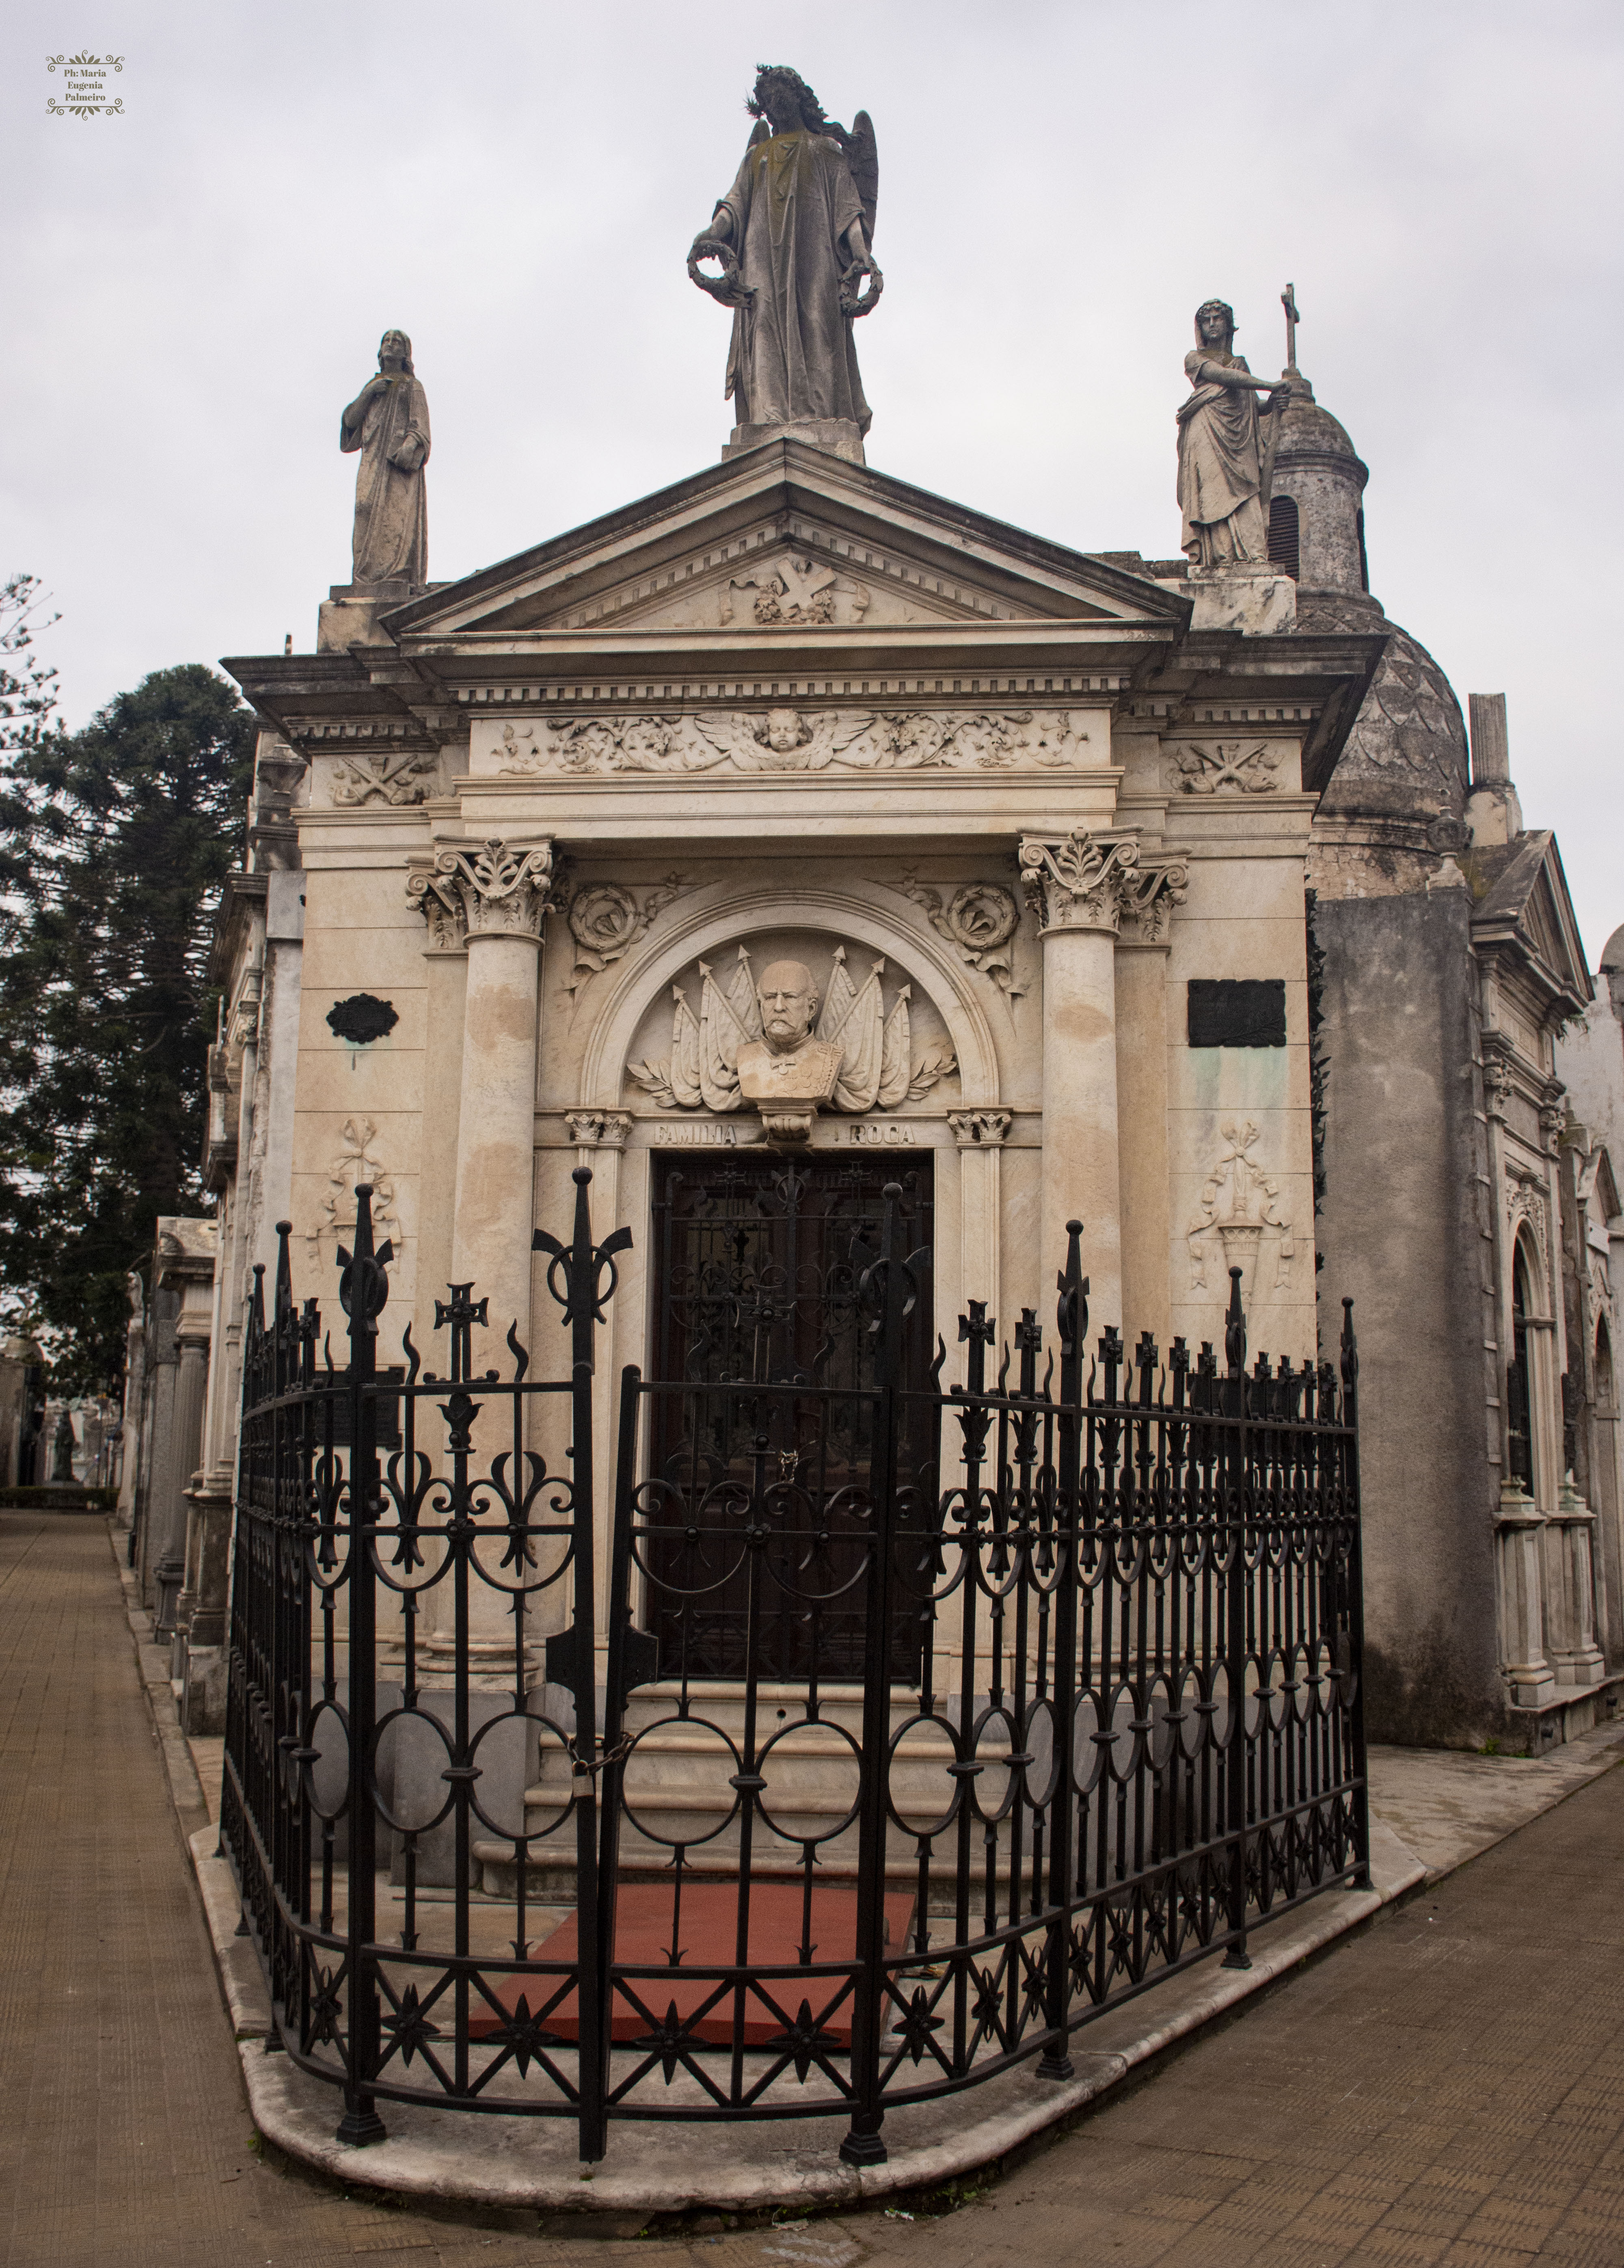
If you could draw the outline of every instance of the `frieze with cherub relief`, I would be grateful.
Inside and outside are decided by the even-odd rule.
[[[505,725],[496,755],[496,771],[509,777],[653,773],[682,774],[727,770],[746,773],[1061,770],[1108,760],[1108,751],[1095,751],[1092,732],[1073,711],[1032,709],[977,711],[839,710],[806,711],[785,704],[763,711],[611,715]]]

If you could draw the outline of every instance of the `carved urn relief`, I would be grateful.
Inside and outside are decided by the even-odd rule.
[[[664,1109],[716,1113],[753,1110],[767,1140],[776,1147],[805,1147],[820,1112],[859,1115],[919,1101],[956,1069],[956,1054],[930,1003],[915,1000],[912,984],[890,981],[883,957],[857,962],[845,944],[827,936],[788,931],[731,948],[731,966],[700,960],[672,989],[672,1006],[647,1017],[627,1068],[628,1079]]]

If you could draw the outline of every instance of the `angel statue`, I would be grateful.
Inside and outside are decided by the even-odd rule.
[[[788,67],[761,65],[747,108],[757,121],[734,183],[690,249],[687,269],[694,282],[734,312],[724,394],[736,403],[735,446],[753,446],[790,427],[821,426],[825,431],[799,436],[860,462],[871,415],[863,392],[852,334],[854,320],[872,311],[884,281],[871,254],[878,188],[877,151],[871,121],[860,111],[850,132],[827,116],[810,87]],[[706,273],[701,262],[718,262],[721,275]]]

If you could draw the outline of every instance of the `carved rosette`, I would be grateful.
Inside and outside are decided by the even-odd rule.
[[[456,950],[465,942],[484,935],[540,939],[546,917],[555,902],[553,843],[518,844],[491,838],[478,845],[441,847],[430,866],[418,865],[408,875],[407,898],[427,919],[434,950]]]
[[[1188,860],[1173,856],[1143,860],[1137,836],[1130,833],[1091,834],[1079,829],[1066,836],[1024,836],[1018,859],[1025,893],[1044,934],[1056,931],[1096,931],[1119,936],[1124,918],[1135,923],[1141,940],[1158,944],[1165,939],[1172,908],[1187,895]]]

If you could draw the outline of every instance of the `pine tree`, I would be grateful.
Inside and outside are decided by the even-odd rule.
[[[72,735],[48,729],[48,711],[0,712],[0,1285],[48,1330],[58,1385],[107,1390],[121,1372],[127,1312],[124,1277],[151,1255],[157,1218],[197,1207],[215,1005],[205,975],[214,908],[225,875],[241,861],[254,723],[231,687],[201,664],[155,672]]]

